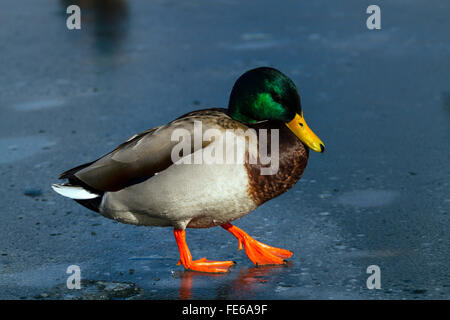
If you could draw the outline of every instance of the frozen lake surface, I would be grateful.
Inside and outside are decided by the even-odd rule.
[[[13,299],[337,299],[450,299],[450,81],[449,1],[434,1],[432,6],[422,1],[397,2],[378,1],[382,11],[382,30],[369,31],[365,26],[366,9],[360,0],[311,2],[287,1],[275,6],[273,1],[246,2],[242,1],[109,1],[109,6],[93,6],[91,1],[2,1],[0,39],[0,204],[0,299]],[[290,76],[299,87],[306,120],[327,146],[325,154],[312,154],[303,178],[289,192],[269,202],[235,223],[259,241],[295,252],[286,266],[255,268],[239,248],[236,239],[220,228],[187,231],[187,240],[194,257],[238,262],[229,274],[211,275],[189,272],[176,265],[179,257],[172,229],[136,227],[110,221],[54,193],[50,187],[62,171],[97,158],[136,133],[166,123],[191,110],[212,106],[225,108],[234,80],[245,71],[261,65],[274,66]],[[82,5],[82,30],[67,31],[65,9],[70,2]],[[81,290],[66,289],[66,267],[79,264],[83,281]],[[381,270],[381,290],[370,290],[366,288],[367,266],[378,265]]]

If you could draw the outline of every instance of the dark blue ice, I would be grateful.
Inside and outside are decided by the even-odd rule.
[[[361,1],[284,1],[280,5],[270,1],[110,1],[108,6],[88,1],[6,1],[1,2],[0,55],[0,299],[111,299],[176,299],[180,298],[223,299],[450,299],[450,80],[449,1],[377,2],[381,8],[382,30],[367,30],[365,7]],[[187,240],[194,257],[237,261],[231,274],[209,275],[184,271],[177,263],[178,253],[171,229],[129,226],[108,220],[53,192],[50,188],[60,172],[99,157],[134,134],[169,121],[189,111],[210,106],[226,107],[234,80],[246,70],[263,65],[276,67],[291,77],[300,89],[305,118],[326,145],[325,154],[312,153],[304,176],[294,188],[235,223],[263,243],[292,250],[294,255],[286,266],[255,268],[239,248],[236,239],[220,228],[187,231]],[[82,7],[82,30],[67,31],[65,7],[76,2]],[[82,290],[66,289],[66,268],[73,264],[81,266]],[[381,290],[368,290],[366,267],[377,264],[381,270]]]

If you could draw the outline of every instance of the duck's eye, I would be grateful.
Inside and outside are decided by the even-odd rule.
[[[299,122],[299,124],[302,128],[304,126],[303,123]]]

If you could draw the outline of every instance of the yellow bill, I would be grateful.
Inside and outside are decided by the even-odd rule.
[[[318,152],[322,152],[326,149],[323,143],[317,136],[308,126],[305,121],[303,117],[303,112],[301,115],[297,114],[295,115],[294,119],[287,123],[286,124],[289,129],[306,145],[312,150]]]

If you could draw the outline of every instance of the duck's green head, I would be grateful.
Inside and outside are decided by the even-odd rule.
[[[294,134],[311,149],[318,152],[323,152],[325,147],[323,143],[307,125],[304,119],[298,91],[292,80],[276,69],[267,67],[260,67],[246,72],[236,81],[230,95],[228,110],[231,117],[236,120],[248,124],[255,123],[266,120],[274,120],[283,121]]]

